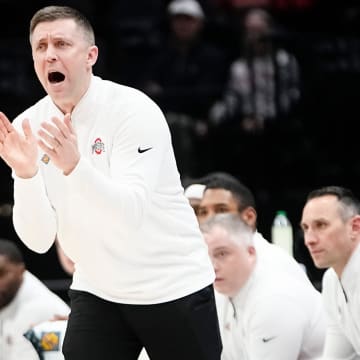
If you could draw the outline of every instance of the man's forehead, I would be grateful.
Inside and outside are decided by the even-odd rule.
[[[217,188],[210,188],[205,190],[201,203],[203,204],[214,203],[227,203],[231,201],[235,201],[235,199],[231,191],[225,189]]]
[[[305,207],[306,210],[313,211],[330,212],[334,210],[337,210],[339,205],[338,200],[335,195],[327,195],[315,198],[314,198],[308,201]]]
[[[336,197],[332,195],[326,195],[309,200],[306,204],[303,211],[303,221],[309,218],[311,220],[315,218],[322,219],[337,217],[339,216],[338,209],[339,211],[339,205],[338,201]]]
[[[73,19],[56,19],[58,20],[42,22],[38,23],[33,31],[32,38],[34,41],[38,41],[52,37],[66,37],[70,35],[68,34],[74,35],[73,31],[76,29],[77,25]]]
[[[227,230],[220,226],[216,225],[214,225],[210,230],[210,231],[205,233],[204,235],[207,242],[215,245],[215,246],[219,244],[226,243],[229,241],[229,235]]]

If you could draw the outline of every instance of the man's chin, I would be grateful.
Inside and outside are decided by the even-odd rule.
[[[323,261],[319,260],[317,260],[313,259],[313,262],[316,268],[321,269],[325,269],[329,267],[329,264]]]
[[[216,282],[215,281],[214,287],[217,292],[223,295],[227,296],[231,296],[232,292],[226,285],[222,283],[220,284]]]

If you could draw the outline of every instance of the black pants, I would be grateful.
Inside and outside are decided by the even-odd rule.
[[[136,305],[120,304],[107,301],[85,292],[70,290],[71,310],[63,346],[63,351],[66,360],[136,360],[142,348],[145,348],[151,360],[220,360],[222,347],[220,336],[213,289],[212,285],[188,296],[169,302],[151,305]]]

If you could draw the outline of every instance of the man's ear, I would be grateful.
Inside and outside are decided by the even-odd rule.
[[[256,250],[254,246],[249,246],[248,249],[249,254],[253,256],[256,255]]]
[[[353,233],[355,238],[358,238],[360,235],[360,215],[355,215],[352,219],[351,226],[352,224],[352,229],[351,229]]]
[[[255,230],[256,228],[257,215],[256,211],[253,207],[249,206],[242,211],[240,212],[240,216],[245,223],[248,224],[251,228]]]
[[[91,66],[95,65],[96,62],[98,57],[98,47],[95,45],[91,46],[89,48],[87,60],[88,64]]]
[[[22,274],[23,275],[26,269],[25,266],[25,264],[23,263],[19,264],[17,264],[17,266],[19,274]]]

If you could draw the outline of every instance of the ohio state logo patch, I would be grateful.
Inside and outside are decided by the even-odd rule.
[[[92,153],[99,155],[103,152],[105,152],[105,146],[101,139],[102,138],[96,138],[93,145],[92,146]]]

